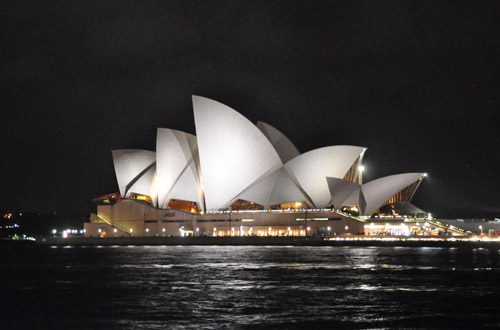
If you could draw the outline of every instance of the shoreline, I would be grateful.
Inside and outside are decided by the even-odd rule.
[[[67,238],[53,237],[39,239],[35,242],[31,241],[27,242],[39,246],[192,246],[196,245],[201,246],[306,246],[369,246],[392,247],[477,247],[500,248],[500,241],[466,240],[459,240],[453,241],[447,240],[425,239],[416,240],[406,239],[375,240],[363,239],[324,240],[323,238],[306,237],[134,237],[104,238],[92,237],[88,238],[80,237]]]

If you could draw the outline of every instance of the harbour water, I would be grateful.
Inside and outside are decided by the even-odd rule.
[[[3,245],[0,255],[0,294],[1,306],[0,329],[270,329],[458,329],[500,328],[500,250],[495,248],[439,247],[375,247],[229,246],[106,246],[78,247],[24,246]]]

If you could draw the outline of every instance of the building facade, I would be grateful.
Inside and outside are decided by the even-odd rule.
[[[261,122],[255,125],[235,110],[219,102],[199,96],[193,96],[193,105],[196,135],[172,129],[157,128],[156,151],[129,149],[114,150],[112,154],[119,192],[96,198],[97,210],[85,225],[86,236],[250,236],[291,236],[353,234],[363,234],[363,219],[374,215],[385,205],[400,202],[409,202],[426,173],[409,173],[390,176],[362,184],[362,163],[366,148],[359,146],[339,145],[320,148],[301,153],[285,135],[271,125]]]

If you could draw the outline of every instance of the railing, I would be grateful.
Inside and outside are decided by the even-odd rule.
[[[98,214],[97,215],[98,219],[99,218],[105,223],[117,229],[122,231],[130,236],[132,235],[125,229],[119,226],[115,224],[111,223],[111,221],[110,221],[103,216]]]
[[[449,224],[444,224],[438,221],[434,220],[427,219],[426,221],[431,224],[437,227],[463,235],[470,235],[466,231],[460,228],[453,226],[447,225]]]

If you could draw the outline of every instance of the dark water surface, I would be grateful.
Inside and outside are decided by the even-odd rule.
[[[336,247],[173,246],[169,247],[81,247],[5,246],[0,253],[0,298],[1,306],[0,329],[217,329],[221,328],[266,329],[359,329],[442,328],[457,329],[500,328],[500,249],[464,248]]]

